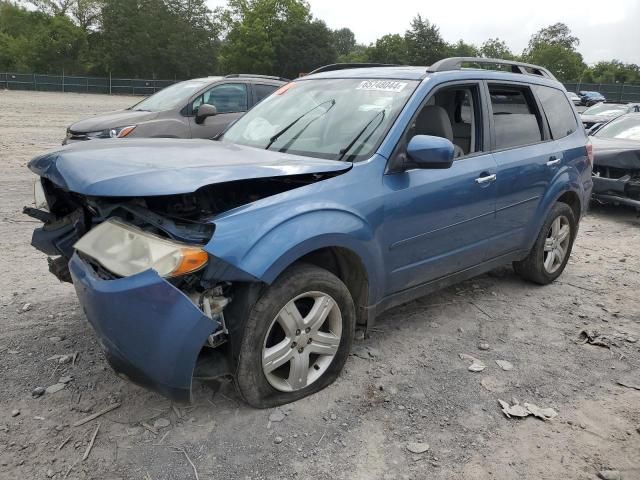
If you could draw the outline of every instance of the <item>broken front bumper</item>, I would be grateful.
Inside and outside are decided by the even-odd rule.
[[[101,279],[92,267],[75,253],[68,264],[79,300],[89,321],[93,327],[111,365],[118,374],[138,384],[178,401],[189,401],[191,397],[191,387],[194,369],[200,352],[209,336],[220,327],[220,323],[204,315],[187,296],[153,271],[149,270],[133,276],[115,279]]]
[[[640,178],[627,175],[617,178],[610,178],[593,175],[593,180],[594,184],[592,196],[596,200],[606,203],[620,204],[632,206],[640,208]]]

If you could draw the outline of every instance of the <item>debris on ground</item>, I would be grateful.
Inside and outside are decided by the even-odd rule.
[[[281,444],[283,441],[283,437],[279,436],[276,436],[274,439],[274,443],[277,444]]]
[[[472,372],[482,372],[487,366],[480,360],[472,356],[467,354],[462,353],[458,356],[462,360],[470,363],[468,370]]]
[[[11,416],[14,417],[18,417],[16,416],[20,415],[20,410],[14,409],[13,411],[12,409]]]
[[[367,360],[370,360],[379,357],[379,351],[372,347],[358,345],[352,349],[351,355]]]
[[[505,371],[509,371],[513,369],[513,363],[512,365],[509,361],[503,360],[496,360],[495,362],[501,369]]]
[[[155,420],[153,425],[156,430],[157,430],[168,427],[171,423],[170,420],[161,417]]]
[[[427,443],[419,442],[409,442],[406,447],[409,452],[416,454],[420,454],[424,453],[428,451],[430,447]]]
[[[66,387],[66,383],[57,383],[50,386],[45,389],[45,393],[50,394],[56,393],[62,390]]]
[[[481,350],[485,351],[490,349],[490,345],[487,343],[482,343],[478,344],[478,349]]]
[[[66,384],[70,383],[73,379],[73,377],[69,376],[64,376],[59,378],[58,383],[65,384]]]
[[[618,380],[617,383],[622,386],[627,388],[631,388],[640,391],[640,382],[636,382],[625,380]]]
[[[32,304],[30,303],[25,303],[22,308],[22,312],[26,312],[32,309]]]
[[[599,346],[607,348],[611,348],[613,342],[607,336],[601,335],[595,330],[591,330],[583,329],[579,334],[578,344],[583,344],[588,343],[592,345]]]
[[[521,406],[517,401],[513,401],[514,405],[510,405],[508,402],[498,399],[498,401],[502,408],[503,413],[509,418],[515,417],[522,418],[532,415],[545,421],[555,418],[558,414],[553,408],[542,408],[530,403],[525,403]]]
[[[620,472],[617,470],[603,470],[598,472],[598,476],[603,480],[622,480],[622,476]]]
[[[269,417],[269,421],[272,422],[280,422],[284,420],[285,419],[285,415],[282,411],[278,409],[271,413]]]
[[[114,403],[103,409],[76,422],[71,426],[75,427],[80,426],[88,422],[121,406],[121,403]]]
[[[625,340],[629,343],[635,343],[639,340],[637,338],[630,336],[628,336]]]

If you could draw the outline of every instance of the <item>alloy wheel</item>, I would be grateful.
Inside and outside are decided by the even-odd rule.
[[[571,238],[571,227],[568,218],[561,214],[552,222],[545,240],[543,261],[546,272],[552,274],[560,268],[564,261],[567,253]]]
[[[342,333],[342,316],[338,305],[330,295],[317,291],[311,291],[300,295],[289,301],[274,318],[266,334],[262,351],[262,364],[264,375],[271,386],[280,391],[289,392],[303,389],[321,377],[327,370],[338,351]]]

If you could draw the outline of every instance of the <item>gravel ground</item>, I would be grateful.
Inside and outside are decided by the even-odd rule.
[[[241,403],[230,384],[196,385],[194,404],[180,407],[116,377],[108,367],[70,287],[47,273],[46,257],[28,245],[35,223],[19,212],[32,201],[32,176],[25,166],[30,157],[60,143],[67,125],[79,117],[120,108],[135,103],[132,97],[0,91],[0,194],[3,286],[0,290],[0,479],[195,479],[239,478],[354,479],[594,479],[600,470],[618,470],[624,479],[640,479],[640,391],[617,383],[640,386],[640,255],[640,221],[633,210],[597,207],[583,220],[575,249],[564,274],[551,286],[539,287],[522,281],[507,267],[385,313],[368,339],[357,342],[344,372],[335,384],[314,396],[276,410],[254,410]],[[551,420],[507,418],[501,411],[497,399],[553,408],[559,415]],[[578,343],[581,330],[593,330],[608,347]],[[63,390],[32,399],[32,389],[56,384],[68,380]],[[470,372],[460,353],[478,358],[487,366],[483,372]],[[74,428],[76,421],[117,403],[122,405],[97,419]],[[507,360],[514,368],[505,372],[494,361]],[[87,458],[82,459],[99,424],[99,429]]]

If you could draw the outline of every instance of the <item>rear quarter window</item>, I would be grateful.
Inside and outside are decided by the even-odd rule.
[[[542,105],[553,139],[559,139],[568,136],[577,130],[578,126],[574,113],[565,92],[555,88],[543,86],[535,86],[534,91]]]

